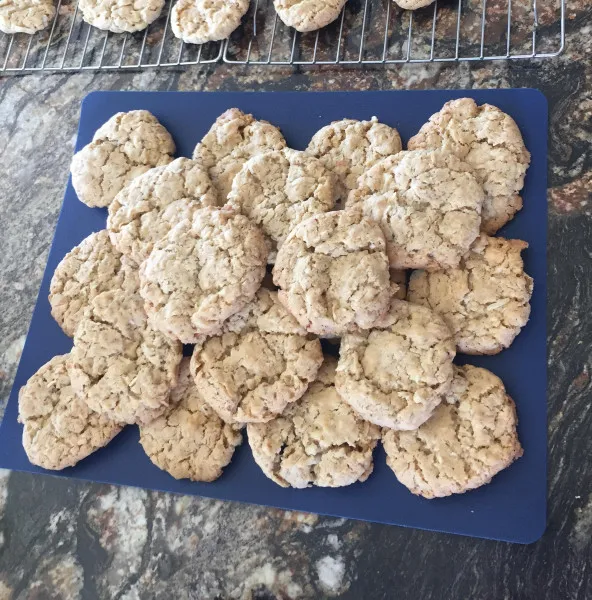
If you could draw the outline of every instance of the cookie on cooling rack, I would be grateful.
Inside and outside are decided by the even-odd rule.
[[[463,98],[447,102],[439,112],[431,116],[429,120],[408,143],[408,149],[431,149],[440,148],[456,156],[471,165],[477,177],[484,187],[485,197],[483,205],[481,230],[491,235],[513,218],[516,212],[522,208],[522,200],[519,193],[524,184],[525,174],[530,162],[530,154],[526,149],[518,126],[510,116],[494,106],[487,104],[478,106],[472,98]]]
[[[266,423],[251,423],[247,425],[248,440],[255,460],[266,476],[283,487],[305,488],[314,485],[324,487],[340,487],[367,480],[373,469],[373,451],[380,436],[379,428],[362,419],[338,394],[334,386],[335,370],[335,358],[326,357],[317,377],[300,400],[288,406],[282,415]]]
[[[295,29],[300,32],[308,32],[320,29],[337,19],[347,0],[308,0],[304,2],[300,0],[274,0],[274,6],[278,16],[284,24]]]
[[[8,34],[25,33],[31,35],[48,27],[55,15],[55,5],[53,0],[4,0],[0,2],[0,31]]]
[[[189,358],[184,358],[180,366],[178,383],[171,391],[171,408],[164,415],[145,425],[140,425],[140,443],[151,461],[158,467],[178,479],[211,482],[221,476],[224,467],[230,463],[236,447],[242,442],[242,436],[239,429],[224,422],[203,399],[200,391],[196,385],[189,369]]]
[[[242,18],[249,8],[250,0],[178,0],[173,7],[171,15],[171,25],[174,35],[185,43],[202,44],[212,41],[218,41],[227,38],[233,31],[239,27]]]
[[[465,492],[490,482],[494,476],[524,454],[516,431],[517,419],[515,404],[506,392],[502,381],[490,371],[469,365],[454,368],[454,377],[451,389],[429,420],[414,431],[385,431],[383,435],[383,445],[387,455],[387,463],[401,483],[413,493],[431,499]]]
[[[127,32],[132,33],[145,29],[159,17],[165,4],[165,0],[137,0],[133,2],[126,0],[79,0],[78,7],[82,14],[83,20],[96,28],[117,33]]]
[[[470,354],[495,354],[510,346],[515,338],[528,321],[530,313],[530,300],[533,288],[533,280],[525,273],[521,252],[529,245],[521,240],[510,240],[480,234],[457,268],[434,272],[416,271],[412,273],[409,284],[408,301],[424,305],[439,313],[453,332],[459,352]]]
[[[220,204],[224,203],[231,189],[233,179],[247,160],[260,153],[273,150],[282,150],[286,145],[285,140],[279,129],[266,121],[256,119],[250,114],[246,114],[236,108],[231,108],[218,117],[208,132],[194,149],[193,158],[201,162],[208,170],[211,178],[218,191]]]
[[[122,426],[104,416],[93,411],[80,399],[74,393],[66,366],[70,358],[69,354],[56,356],[38,370],[20,390],[18,405],[18,421],[24,425],[23,434],[23,446],[31,463],[50,470],[59,470],[72,466],[109,442],[118,434]]]
[[[72,183],[79,199],[89,207],[107,207],[118,193],[133,179],[154,167],[168,164],[172,161],[175,145],[169,133],[150,112],[143,110],[117,113],[98,129],[91,142],[74,155],[71,163]]]

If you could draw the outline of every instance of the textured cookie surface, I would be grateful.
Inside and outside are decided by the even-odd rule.
[[[248,218],[229,209],[218,209],[207,207],[196,211],[191,219],[183,221],[173,228],[166,237],[156,243],[152,252],[140,269],[141,287],[140,292],[145,301],[145,308],[153,326],[170,337],[188,343],[198,342],[203,334],[213,334],[228,317],[242,309],[255,295],[265,274],[268,252],[263,234]]]
[[[502,381],[492,373],[484,369],[468,365],[456,368],[452,388],[445,400],[436,409],[432,417],[415,431],[384,431],[383,443],[387,456],[387,463],[394,472],[398,480],[415,494],[429,498],[442,497],[457,493],[462,493],[490,482],[493,476],[507,467],[523,453],[516,431],[517,419],[514,401],[507,395]]]
[[[372,327],[376,320],[387,311],[391,294],[391,289],[384,237],[378,225],[360,214],[343,211],[338,211],[318,215],[300,223],[291,233],[279,251],[273,273],[274,281],[280,288],[279,295],[280,300],[307,331],[326,337],[338,336],[349,330]]]
[[[223,422],[202,398],[189,369],[189,358],[184,358],[180,365],[178,382],[171,392],[171,408],[165,414],[146,425],[140,425],[140,442],[151,461],[177,479],[187,478],[196,481],[214,481],[222,474],[222,470],[231,460],[236,447],[242,442],[242,436],[239,430]]]
[[[217,119],[208,132],[194,150],[193,157],[201,162],[209,171],[210,176],[218,191],[219,201],[223,203],[231,189],[232,181],[247,160],[260,153],[273,150],[280,150],[286,147],[286,143],[279,129],[266,121],[256,119],[250,114],[246,114],[235,107],[226,111]]]
[[[22,33],[33,34],[48,27],[55,14],[55,8],[53,0],[0,0],[0,31],[9,34]]]
[[[74,345],[68,367],[74,391],[93,410],[121,423],[147,423],[163,414],[169,406],[169,391],[176,384],[179,363],[182,357],[182,346],[150,327],[137,289],[139,285],[136,272],[134,293],[124,289],[105,292],[95,297],[79,324],[74,337]]]
[[[140,31],[144,29],[159,17],[164,5],[164,0],[136,0],[132,3],[128,0],[79,0],[78,7],[82,13],[84,21],[99,29],[106,30],[116,33]]]
[[[393,0],[396,4],[405,10],[415,10],[432,4],[435,0]]]
[[[90,410],[84,402],[77,398],[72,388],[66,365],[70,355],[60,355],[53,358],[36,372],[19,391],[19,422],[24,425],[23,436],[23,446],[31,463],[46,469],[57,470],[72,466],[106,444],[121,430],[121,426]]]
[[[74,248],[60,261],[51,280],[49,298],[52,315],[68,336],[72,337],[81,318],[94,297],[103,292],[134,285],[133,278],[129,280],[128,276],[132,267],[112,245],[106,229],[90,235]]]
[[[336,487],[349,485],[357,481],[365,481],[373,470],[372,452],[380,435],[379,428],[361,419],[337,393],[334,385],[335,363],[333,358],[327,356],[317,378],[299,402],[289,405],[283,415],[263,424],[247,424],[247,430],[249,442],[255,460],[267,477],[284,487],[304,488],[313,485],[325,487]]]
[[[172,161],[175,145],[169,133],[152,114],[144,110],[137,110],[124,113],[118,113],[106,122],[95,134],[92,142],[75,154],[71,162],[72,183],[79,199],[89,206],[107,207],[114,198],[130,181],[153,167],[167,164]]]
[[[454,340],[449,329],[439,316],[427,308],[394,299],[388,313],[374,329],[346,335],[342,338],[336,382],[338,392],[363,418],[378,425],[394,429],[411,430],[416,428],[428,419],[451,385],[453,373],[452,361],[455,354]]]
[[[201,44],[211,41],[216,41],[225,39],[240,25],[241,19],[248,9],[250,0],[178,0],[173,7],[171,17],[171,25],[174,35],[186,43]]]
[[[447,152],[454,154],[472,166],[485,191],[481,227],[484,232],[492,234],[509,221],[522,206],[522,200],[518,193],[523,188],[525,174],[530,161],[530,153],[526,150],[519,128],[511,117],[496,107],[486,104],[478,106],[472,98],[463,98],[450,101],[423,126],[417,135],[410,139],[408,145],[409,149],[441,148]]]
[[[339,194],[344,200],[348,192],[356,187],[358,178],[366,171],[382,159],[402,151],[401,139],[396,129],[380,122],[374,117],[369,121],[360,121],[349,119],[334,122],[320,129],[312,138],[306,151],[321,160],[323,164],[337,176],[339,184]]]
[[[279,17],[287,26],[292,27],[298,31],[303,32],[308,32],[320,29],[337,19],[346,1],[347,0],[274,0],[274,7]]]
[[[167,165],[151,169],[133,180],[118,194],[110,205],[107,226],[111,240],[116,247],[138,265],[146,259],[152,250],[155,242],[168,234],[172,227],[185,219],[191,218],[195,210],[204,206],[216,206],[217,196],[206,169],[198,162],[185,158],[178,158]]]
[[[440,150],[402,152],[379,162],[359,178],[358,187],[349,194],[346,206],[350,209],[357,209],[380,224],[387,242],[387,251],[391,267],[400,269],[411,268],[440,269],[456,266],[479,232],[483,199],[483,189],[472,173],[472,168],[461,160]]]
[[[234,179],[228,199],[228,205],[247,216],[262,228],[267,237],[270,248],[270,262],[274,261],[278,249],[295,226],[303,220],[313,215],[331,210],[334,206],[336,195],[335,176],[323,166],[321,161],[302,152],[286,148],[282,150],[269,152],[257,155],[246,162]]]
[[[496,354],[511,344],[529,318],[533,281],[525,272],[521,253],[529,244],[520,240],[508,240],[481,234],[456,269],[434,272],[417,271],[412,274],[409,285],[408,300],[431,308],[442,316],[454,334],[457,347],[460,352],[471,354]]]
[[[265,422],[282,413],[289,404],[299,399],[316,376],[323,359],[320,341],[306,333],[288,311],[278,302],[277,293],[261,288],[253,302],[225,322],[221,333],[208,339],[203,345],[196,345],[191,363],[192,371],[201,394],[211,407],[228,423]]]

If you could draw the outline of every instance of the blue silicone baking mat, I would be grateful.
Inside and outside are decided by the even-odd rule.
[[[85,98],[82,108],[76,149],[88,143],[96,129],[116,112],[142,108],[153,112],[174,136],[178,156],[191,156],[192,150],[219,114],[233,106],[279,125],[290,146],[302,150],[319,127],[342,118],[368,119],[375,115],[381,121],[397,127],[404,141],[417,132],[421,125],[449,99],[470,95],[479,103],[492,103],[511,115],[519,125],[532,158],[523,193],[525,207],[500,234],[529,241],[529,248],[523,253],[527,272],[535,279],[531,319],[511,347],[497,356],[457,358],[489,369],[501,377],[518,407],[520,437],[525,455],[486,486],[465,494],[430,501],[414,496],[398,482],[387,466],[382,448],[376,450],[374,472],[366,482],[339,489],[283,489],[266,478],[254,463],[246,440],[220,479],[212,484],[177,481],[151,464],[138,442],[138,429],[130,425],[109,445],[72,468],[59,472],[60,476],[252,503],[310,512],[523,543],[533,542],[543,534],[546,518],[546,251],[547,205],[546,199],[547,101],[537,90],[514,90],[450,91],[412,91],[337,93],[264,92],[260,93],[94,92]],[[47,297],[51,275],[63,255],[93,231],[105,228],[106,210],[89,208],[79,202],[69,181],[30,328],[0,432],[0,467],[38,473],[50,473],[29,463],[21,445],[22,428],[17,422],[17,391],[38,368],[56,354],[68,352],[72,344],[51,317]]]

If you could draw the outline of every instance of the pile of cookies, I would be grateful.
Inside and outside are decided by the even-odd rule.
[[[344,119],[320,129],[303,152],[288,148],[280,129],[233,108],[224,112],[197,145],[191,158],[172,158],[176,147],[169,133],[150,112],[140,110],[114,115],[72,159],[72,182],[79,199],[90,207],[108,207],[107,229],[91,234],[64,257],[53,275],[49,298],[54,319],[73,340],[72,351],[45,364],[19,392],[19,419],[24,425],[23,444],[31,463],[53,470],[74,464],[110,441],[126,424],[138,424],[141,444],[151,461],[174,477],[213,482],[231,460],[245,427],[253,456],[265,475],[283,487],[344,486],[367,479],[373,469],[373,449],[381,439],[393,474],[414,493],[431,499],[481,486],[523,454],[516,432],[516,409],[501,380],[484,368],[452,365],[456,352],[492,355],[508,347],[528,320],[533,282],[524,270],[520,253],[527,243],[492,236],[521,207],[520,193],[530,158],[514,120],[498,109],[466,98],[449,102],[403,147],[397,130],[372,118],[369,122]]]

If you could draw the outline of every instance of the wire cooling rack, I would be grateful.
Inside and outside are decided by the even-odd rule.
[[[49,71],[140,69],[155,67],[187,67],[223,61],[230,64],[255,65],[359,65],[544,58],[555,57],[563,51],[565,42],[565,0],[436,0],[431,6],[415,11],[404,11],[390,0],[349,0],[337,21],[319,31],[301,34],[283,24],[276,15],[272,0],[251,0],[251,6],[240,27],[226,41],[199,45],[184,44],[173,35],[170,24],[170,1],[166,6],[160,18],[142,32],[134,34],[114,34],[93,28],[83,21],[76,0],[58,0],[55,20],[47,29],[32,36],[24,34],[6,35],[0,33],[0,73],[9,74]]]

